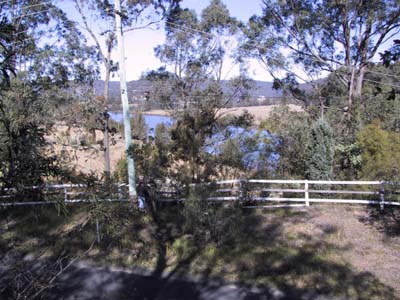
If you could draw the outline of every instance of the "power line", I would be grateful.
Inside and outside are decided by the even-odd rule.
[[[44,6],[51,3],[51,1],[47,1],[42,3],[30,5],[24,6],[23,6],[19,9],[23,10],[34,7],[40,6]]]
[[[22,14],[24,15],[18,16],[22,18],[23,17],[30,16],[43,13],[46,12],[48,12],[55,9],[63,9],[68,8],[74,5],[71,4],[65,7],[52,7],[45,10],[40,11],[27,14]]]
[[[399,88],[400,88],[400,85],[395,85],[390,83],[375,81],[376,80],[363,79],[363,81],[371,82],[373,83],[385,85],[394,87]]]
[[[201,31],[201,30],[189,27],[183,26],[179,24],[177,24],[173,22],[166,21],[166,24],[169,24],[183,29],[188,30],[195,32],[201,33],[210,37],[211,38],[216,38],[215,36],[210,33],[204,32],[206,31]]]
[[[194,32],[198,32],[206,35],[210,38],[216,38],[215,36],[211,34],[194,28],[190,28],[171,22],[166,22],[178,28],[175,28],[182,31],[185,30],[189,30]],[[400,86],[389,83],[384,82],[380,82],[367,79],[364,78],[363,80],[379,84],[395,87],[400,88]],[[366,72],[373,73],[396,78],[400,78],[399,76],[383,73],[374,71],[366,70]],[[261,48],[255,42],[249,44],[253,44],[259,50],[263,49]],[[273,60],[274,61],[279,62],[279,60],[273,58],[269,58],[269,60]],[[251,53],[251,51],[242,49],[244,52]],[[360,68],[352,68],[360,70],[358,69]]]
[[[20,7],[19,9],[23,9],[39,6],[43,6],[47,4],[51,3],[51,1],[44,1],[46,2],[36,4],[28,5]],[[7,3],[12,4],[11,0],[7,1],[4,1],[0,2],[0,5],[3,4]]]
[[[367,70],[365,71],[369,73],[376,74],[385,76],[392,77],[398,79],[400,79],[400,76],[395,75],[386,73],[379,72],[375,71]]]

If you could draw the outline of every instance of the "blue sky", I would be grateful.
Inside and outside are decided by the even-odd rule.
[[[149,28],[131,31],[125,34],[125,49],[127,78],[129,81],[139,79],[142,74],[149,71],[154,70],[162,66],[161,62],[154,56],[154,48],[158,45],[163,44],[165,40],[165,36],[162,23],[159,29],[149,29]],[[222,0],[229,10],[232,16],[244,22],[248,20],[251,15],[262,15],[262,0]],[[272,78],[262,65],[253,59],[248,65],[248,75],[255,80],[266,81],[272,81]],[[210,0],[183,0],[181,4],[182,7],[193,9],[199,14],[209,4]],[[228,60],[223,71],[223,78],[229,78],[239,74],[239,66]],[[72,6],[70,0],[61,1],[61,7],[65,8],[72,18],[75,19],[77,13]],[[390,46],[392,41],[390,40],[379,50],[382,50]],[[116,50],[113,56],[113,60],[117,61]],[[301,75],[302,73],[299,68],[294,71]],[[102,25],[92,22],[94,27]],[[118,76],[111,79],[118,80]],[[379,60],[378,54],[376,60]],[[325,72],[322,76],[326,75]]]
[[[166,40],[162,29],[156,31],[148,29],[143,29],[135,31],[129,32],[125,35],[125,48],[127,68],[127,80],[137,80],[142,73],[155,69],[161,66],[160,61],[154,57],[154,47],[161,44]],[[247,21],[249,17],[255,14],[261,14],[261,0],[225,0],[224,2],[227,6],[232,16],[237,18],[242,21]],[[272,79],[262,66],[255,62],[250,63],[249,75],[256,80],[271,81]],[[209,0],[184,0],[180,5],[192,9],[199,13],[209,4]],[[239,70],[239,66],[233,66],[227,63],[226,72],[227,78],[238,74]]]

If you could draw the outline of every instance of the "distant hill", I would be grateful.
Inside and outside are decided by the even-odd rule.
[[[249,92],[252,103],[257,102],[257,104],[262,104],[266,105],[273,104],[279,104],[282,100],[282,91],[278,90],[274,90],[272,87],[273,83],[271,82],[258,81],[254,81],[254,86]],[[128,96],[129,100],[134,99],[143,99],[146,92],[151,89],[151,83],[146,80],[138,80],[134,81],[127,82]],[[120,105],[120,85],[119,81],[110,81],[110,105]],[[95,82],[95,89],[96,95],[102,95],[104,85],[104,81],[100,80]],[[230,88],[227,81],[223,81],[222,85],[224,90],[229,90]]]

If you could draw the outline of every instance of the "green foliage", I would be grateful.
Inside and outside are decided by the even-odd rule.
[[[0,88],[6,87],[10,85],[10,77],[12,73],[13,75],[15,71],[14,69],[15,67],[12,62],[13,54],[12,50],[9,44],[12,38],[12,34],[13,27],[7,19],[3,18],[0,21]]]
[[[398,180],[400,177],[400,134],[396,132],[392,132],[382,129],[379,122],[374,122],[359,132],[357,136],[357,143],[361,151],[362,162],[361,177],[366,179],[385,180]]]
[[[164,156],[162,149],[158,148],[154,142],[147,143],[134,143],[130,148],[128,154],[135,157],[136,163],[136,174],[140,177],[141,181],[148,182],[154,182],[160,179],[164,179],[165,177],[168,165],[168,160]]]
[[[271,151],[279,155],[279,159],[275,168],[276,178],[291,178],[293,177],[304,178],[305,174],[305,168],[304,163],[306,155],[305,149],[309,139],[309,130],[310,132],[308,117],[306,113],[292,112],[290,111],[288,106],[282,106],[273,110],[268,118],[263,121],[260,125],[260,128],[268,130],[272,135],[272,139],[276,141],[271,144],[272,149]]]
[[[333,176],[334,150],[333,132],[329,124],[323,120],[321,119],[316,121],[311,130],[309,142],[306,147],[305,160],[305,172],[306,178],[314,180],[331,180]]]
[[[233,88],[223,91],[221,83],[223,76],[223,65],[227,57],[229,37],[236,31],[237,21],[229,15],[229,11],[221,1],[214,0],[204,9],[199,18],[195,11],[182,8],[178,5],[171,11],[167,20],[166,28],[167,38],[165,44],[155,47],[155,54],[167,67],[148,73],[147,78],[153,81],[152,98],[161,98],[163,106],[172,109],[197,110],[218,109],[232,103],[234,99],[240,101],[245,99],[250,80],[243,74],[237,78],[229,81]],[[203,32],[209,33],[206,39]],[[187,29],[182,31],[181,26]]]
[[[392,62],[396,62],[399,61],[400,57],[400,39],[399,41],[398,39],[393,41],[393,44],[390,49],[386,50],[382,53],[380,53],[381,57],[381,60],[386,67],[388,67]]]
[[[138,113],[133,117],[131,118],[132,138],[138,140],[145,140],[147,136],[148,130],[147,125],[146,125],[144,116],[142,113]]]
[[[128,170],[126,157],[122,157],[117,163],[117,166],[114,172],[114,176],[113,176],[117,182],[122,183],[128,183]]]
[[[334,170],[335,177],[338,179],[349,180],[354,180],[358,177],[358,173],[362,165],[362,159],[359,146],[355,143],[350,144],[337,144],[335,148],[335,160],[336,162]]]
[[[400,6],[397,0],[383,1],[379,0],[365,1],[330,1],[326,0],[316,1],[307,0],[291,1],[272,0],[263,2],[263,14],[259,16],[253,16],[243,28],[243,32],[246,37],[242,46],[244,56],[256,58],[265,65],[275,78],[283,71],[288,74],[287,78],[297,77],[296,71],[301,65],[304,72],[312,83],[318,85],[317,79],[325,70],[335,74],[339,83],[347,90],[348,107],[351,111],[353,103],[362,100],[362,85],[367,65],[374,57],[387,39],[397,33],[397,28],[400,21]],[[288,81],[289,86],[295,86],[292,81]]]
[[[170,133],[168,129],[164,124],[161,124],[156,127],[154,139],[150,137],[149,141],[137,141],[133,143],[128,152],[128,155],[132,155],[135,157],[136,175],[141,182],[152,183],[159,181],[164,182],[167,177],[170,165],[172,162],[170,159],[171,155],[170,150],[171,145],[170,138]],[[126,183],[128,182],[127,173],[127,162],[126,158],[121,158],[118,163],[114,175],[117,181]]]
[[[37,185],[43,183],[44,177],[60,175],[56,157],[46,149],[45,132],[44,122],[43,118],[47,118],[46,104],[37,92],[33,91],[30,87],[24,86],[22,82],[14,80],[9,91],[3,92],[0,102],[0,185],[6,186],[33,185]]]
[[[213,162],[210,158],[210,154],[205,151],[205,142],[213,133],[217,125],[215,111],[211,110],[203,110],[202,112],[193,114],[185,112],[180,119],[179,118],[171,129],[171,150],[174,156],[174,161],[185,161],[187,173],[180,170],[179,176],[184,175],[186,183],[207,181],[214,172],[213,167]]]
[[[398,77],[400,77],[400,63],[396,63],[385,69],[381,64],[372,64],[369,66],[370,72],[366,74],[366,80],[363,89],[363,98],[364,104],[361,108],[361,115],[363,124],[370,124],[375,120],[379,120],[383,129],[390,131],[400,132],[400,89],[398,86]]]
[[[28,1],[22,1],[5,2],[1,4],[0,18],[2,23],[0,34],[0,53],[2,82],[8,82],[2,86],[0,101],[0,171],[1,185],[9,186],[32,185],[40,184],[47,180],[56,180],[69,177],[70,173],[65,173],[61,166],[62,160],[56,157],[45,139],[54,121],[61,119],[58,109],[82,92],[74,83],[92,83],[97,74],[96,64],[92,64],[95,58],[91,47],[87,47],[82,34],[67,17],[65,13],[50,1],[39,1],[33,5]],[[46,43],[42,42],[43,30],[46,30]]]
[[[208,201],[207,200],[211,193],[213,188],[209,186],[202,186],[191,190],[188,199],[185,203],[182,212],[184,219],[184,223],[183,228],[184,232],[189,233],[194,235],[197,241],[207,243],[213,242],[219,245],[225,245],[234,243],[235,239],[239,237],[244,222],[244,218],[242,210],[239,204],[236,203],[227,207]]]

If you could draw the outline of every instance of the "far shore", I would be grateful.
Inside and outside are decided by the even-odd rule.
[[[257,124],[263,119],[267,118],[273,110],[275,108],[280,106],[278,105],[265,105],[263,106],[252,106],[244,107],[222,108],[220,114],[223,115],[239,115],[246,111],[253,115]],[[149,115],[166,116],[170,116],[172,111],[157,109],[159,110],[151,110],[143,112],[143,114]],[[289,110],[297,112],[303,112],[304,110],[300,105],[288,104]]]

